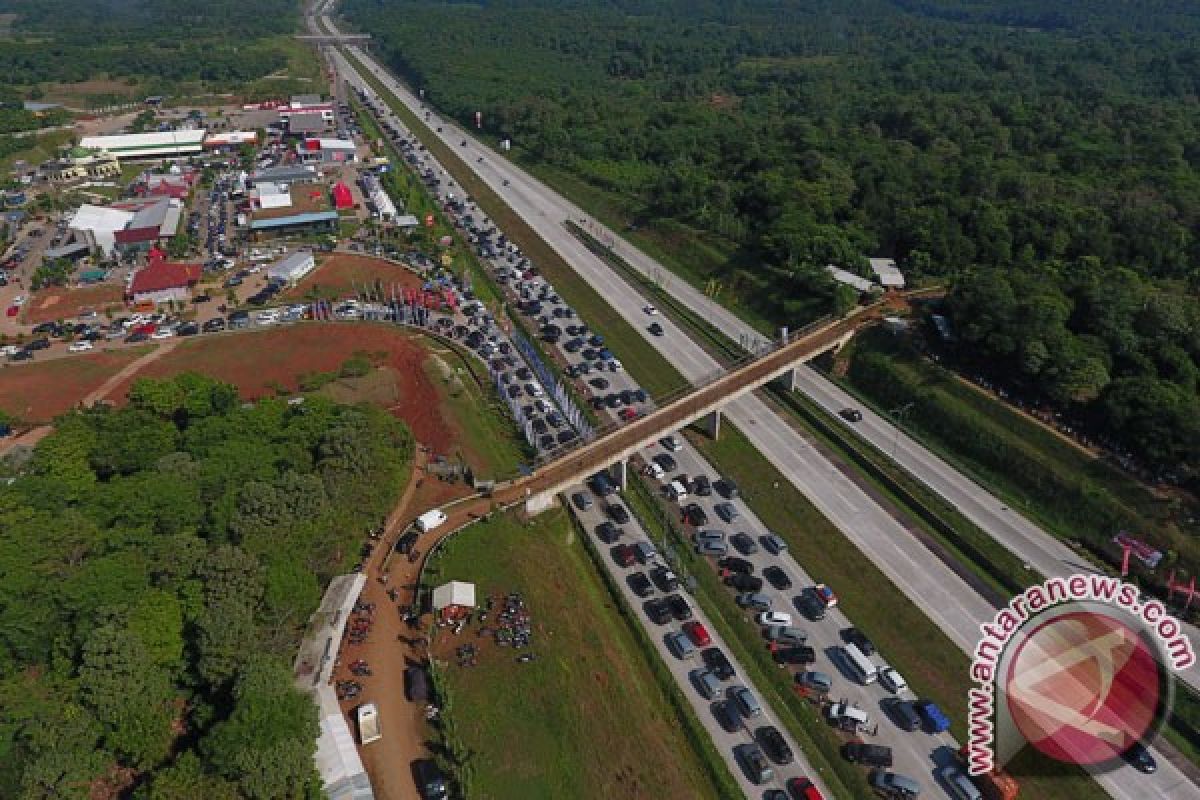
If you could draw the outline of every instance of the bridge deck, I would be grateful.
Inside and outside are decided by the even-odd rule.
[[[590,442],[537,469],[530,475],[497,489],[496,499],[502,502],[513,502],[522,496],[557,491],[626,457],[629,452],[685,426],[712,409],[745,392],[762,386],[794,366],[827,349],[847,334],[875,321],[880,313],[876,306],[854,316],[833,322],[798,335],[787,344],[739,368],[722,375],[712,382],[632,422]]]

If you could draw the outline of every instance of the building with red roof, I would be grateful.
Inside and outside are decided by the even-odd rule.
[[[134,274],[128,292],[130,300],[135,303],[151,302],[158,305],[172,301],[184,303],[190,299],[192,290],[201,278],[203,270],[202,265],[167,262],[164,258],[155,258]]]
[[[339,181],[334,186],[332,192],[334,205],[337,210],[348,209],[354,207],[354,202],[351,190],[344,182]]]

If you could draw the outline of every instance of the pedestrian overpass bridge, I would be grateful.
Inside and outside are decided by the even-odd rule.
[[[878,321],[881,315],[882,304],[876,304],[844,319],[825,322],[788,336],[786,341],[777,341],[770,350],[663,405],[646,415],[601,435],[537,467],[530,475],[496,487],[493,496],[504,505],[524,500],[526,512],[532,516],[552,507],[557,495],[599,471],[616,466],[622,478],[626,460],[642,448],[698,420],[708,418],[710,431],[715,435],[719,425],[721,407],[773,381],[782,379],[791,389],[797,368],[821,353],[838,349],[859,330]]]

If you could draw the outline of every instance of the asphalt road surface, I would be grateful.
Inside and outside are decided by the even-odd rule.
[[[978,625],[991,617],[994,610],[973,589],[933,556],[905,529],[829,463],[757,397],[745,397],[729,405],[726,413],[771,462],[818,506],[852,541],[968,654],[978,640]],[[651,346],[658,347],[686,377],[694,380],[711,374],[720,366],[699,347],[675,330],[658,339],[645,332],[643,307],[647,301],[564,228],[563,222],[587,217],[583,212],[476,141],[466,131],[445,119],[433,123],[443,126],[442,141],[461,152],[464,161],[639,331]],[[1096,778],[1115,797],[1137,800],[1146,797],[1194,797],[1196,789],[1181,772],[1160,756],[1158,773],[1146,777],[1128,768]],[[346,48],[416,114],[421,114],[421,101],[357,48]],[[720,307],[705,315],[718,327],[745,325]],[[635,267],[646,258],[627,245],[618,242],[618,253]],[[690,287],[678,280],[669,288],[687,303]],[[660,267],[646,274],[669,274]]]

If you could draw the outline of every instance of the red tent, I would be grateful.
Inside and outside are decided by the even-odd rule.
[[[332,194],[335,207],[339,210],[353,207],[354,203],[351,191],[343,182],[338,182],[333,188]]]

